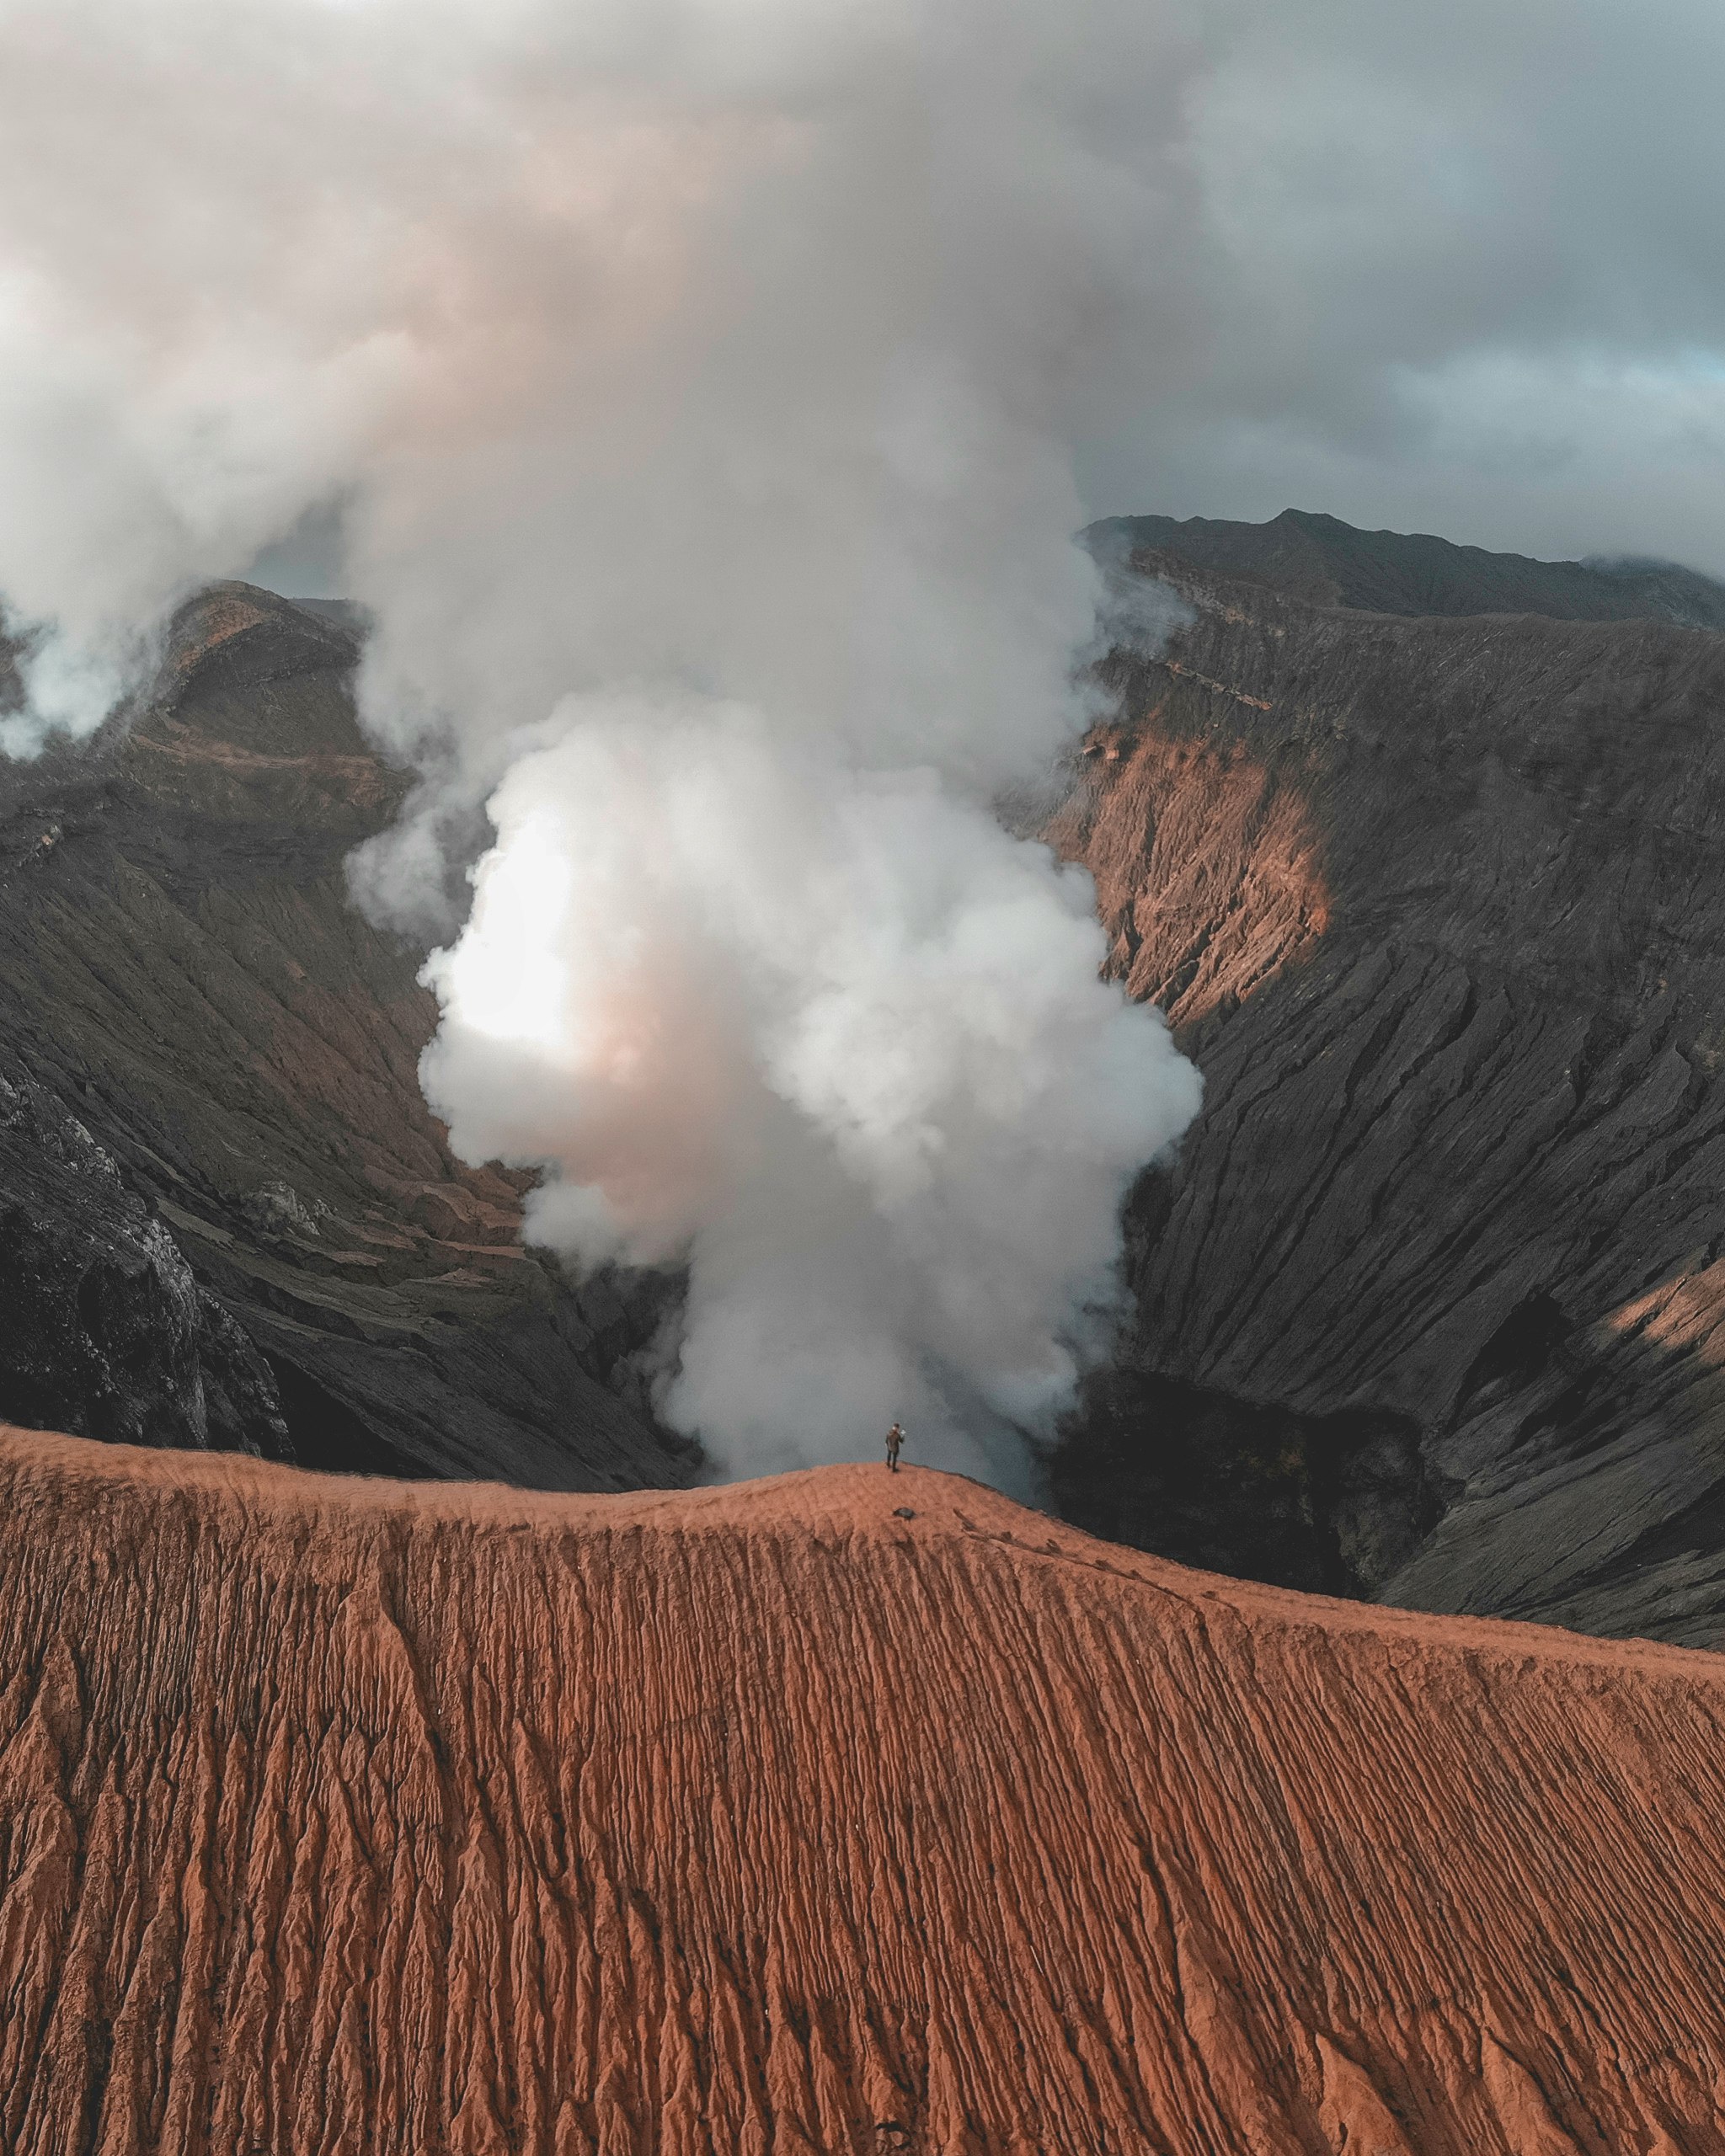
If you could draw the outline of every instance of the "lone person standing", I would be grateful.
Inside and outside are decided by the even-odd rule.
[[[886,1435],[885,1443],[887,1462],[890,1472],[897,1473],[900,1454],[904,1442],[905,1434],[900,1424],[895,1421]]]

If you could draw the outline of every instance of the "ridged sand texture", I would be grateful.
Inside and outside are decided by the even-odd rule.
[[[828,2156],[1347,2152],[1347,2156],[1690,2156],[1725,2148],[1725,1660],[1696,1652],[1325,1602],[1183,1571],[1092,1541],[950,1476],[845,1467],[713,1492],[572,1499],[485,1488],[339,1482],[239,1459],[147,1453],[0,1433],[6,1542],[0,1584],[0,2138],[5,2151],[521,2156]]]

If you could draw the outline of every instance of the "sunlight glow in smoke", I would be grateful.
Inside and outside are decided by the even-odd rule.
[[[489,855],[478,878],[475,921],[484,924],[484,938],[463,943],[438,976],[451,1001],[458,1001],[466,1023],[491,1042],[547,1049],[562,1037],[564,977],[558,948],[570,931],[574,867],[560,846],[556,819],[549,809],[541,808],[523,819],[507,848]]]
[[[1071,1388],[1074,1300],[1108,1299],[1118,1204],[1135,1168],[1177,1135],[1197,1106],[1198,1082],[1155,1011],[1130,1006],[1098,977],[1104,947],[1087,878],[1008,835],[926,771],[865,775],[784,755],[760,717],[739,707],[594,701],[564,707],[560,739],[519,761],[491,803],[499,841],[478,871],[473,914],[460,941],[427,968],[446,1015],[424,1065],[427,1091],[464,1155],[556,1165],[530,1214],[534,1235],[590,1258],[691,1258],[688,1327],[666,1401],[679,1421],[736,1444],[753,1466],[846,1454],[898,1414],[971,1468],[1010,1474],[1009,1425],[1036,1419]],[[817,1396],[763,1374],[809,1362],[818,1342],[825,1369]]]

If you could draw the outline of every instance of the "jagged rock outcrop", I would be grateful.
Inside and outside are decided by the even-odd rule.
[[[1115,654],[1119,721],[1095,735],[1055,835],[1094,868],[1119,974],[1167,1006],[1206,1076],[1205,1107],[1171,1175],[1147,1177],[1130,1213],[1135,1319],[1119,1368],[1097,1382],[1055,1472],[1072,1517],[1172,1553],[1311,1586],[1707,1643],[1725,1637],[1725,889],[1716,867],[1725,819],[1725,637],[1647,619],[1402,618],[1302,601],[1162,552],[1136,558],[1183,593],[1191,616],[1161,650]]]
[[[0,1489],[12,1544],[0,1598],[0,2137],[6,2155],[426,2156],[430,2150],[544,2156],[1714,2156],[1725,2147],[1725,2029],[1717,1992],[1725,1661],[1678,1650],[1322,1602],[1189,1572],[1086,1540],[955,1477],[852,1468],[701,1493],[585,1498],[307,1476],[236,1458],[147,1453],[0,1434]]]
[[[131,1444],[239,1449],[279,1459],[292,1457],[278,1388],[264,1358],[215,1297],[200,1287],[167,1227],[82,1124],[30,1081],[0,1082],[0,1402],[7,1415],[24,1422]]]
[[[350,904],[344,865],[353,847],[393,818],[409,782],[371,751],[356,730],[350,687],[359,640],[346,621],[240,584],[205,593],[176,621],[158,686],[132,723],[90,747],[0,770],[0,1013],[8,1067],[61,1103],[118,1162],[214,1301],[265,1357],[296,1456],[312,1465],[439,1474],[490,1474],[552,1487],[608,1487],[687,1480],[690,1449],[657,1428],[626,1374],[657,1325],[663,1290],[602,1278],[576,1291],[549,1260],[520,1247],[520,1178],[457,1164],[420,1096],[415,1064],[436,1015],[416,975],[424,953],[371,928]],[[78,1421],[71,1408],[51,1416],[0,1381],[0,1409],[19,1419]],[[56,1203],[46,1178],[27,1207],[48,1232]],[[15,1148],[0,1188],[20,1191]]]

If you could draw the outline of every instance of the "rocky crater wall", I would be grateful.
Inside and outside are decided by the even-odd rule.
[[[617,1487],[687,1480],[692,1449],[656,1425],[629,1370],[664,1315],[664,1285],[605,1278],[579,1289],[519,1241],[521,1178],[458,1164],[419,1091],[416,1060],[435,1022],[433,999],[415,980],[423,953],[370,926],[350,902],[344,862],[354,846],[393,817],[409,782],[371,753],[356,729],[350,686],[359,643],[345,622],[244,586],[221,586],[184,610],[151,696],[104,740],[0,771],[0,1074],[48,1118],[71,1118],[115,1170],[113,1219],[93,1225],[90,1183],[21,1123],[0,1118],[0,1186],[12,1198],[10,1246],[0,1236],[0,1283],[21,1316],[13,1331],[46,1342],[43,1259],[19,1241],[25,1224],[62,1244],[76,1225],[97,1269],[57,1273],[69,1343],[82,1295],[99,1299],[115,1266],[133,1281],[137,1209],[163,1264],[195,1282],[211,1324],[226,1313],[268,1406],[206,1421],[141,1402],[132,1425],[114,1428],[75,1405],[89,1383],[73,1346],[59,1395],[0,1374],[0,1412],[162,1443],[276,1443],[258,1414],[307,1463],[410,1474],[487,1475],[555,1487]],[[164,1318],[158,1361],[184,1362],[178,1319]],[[199,1350],[212,1398],[220,1357]]]
[[[1725,890],[1714,869],[1725,818],[1725,637],[1651,621],[1396,617],[1312,604],[1162,554],[1138,559],[1184,594],[1194,616],[1161,652],[1115,654],[1119,719],[1093,739],[1052,835],[1094,868],[1117,970],[1135,991],[1162,999],[1206,1076],[1205,1108],[1172,1173],[1146,1176],[1130,1213],[1135,1317],[1117,1371],[1098,1385],[1055,1465],[1056,1486],[1071,1516],[1183,1556],[1440,1609],[1490,1610],[1711,1642],[1725,1612],[1725,1424],[1714,1336],[1725,1246]],[[1280,1558],[1265,1550],[1265,1505],[1290,1521]]]

